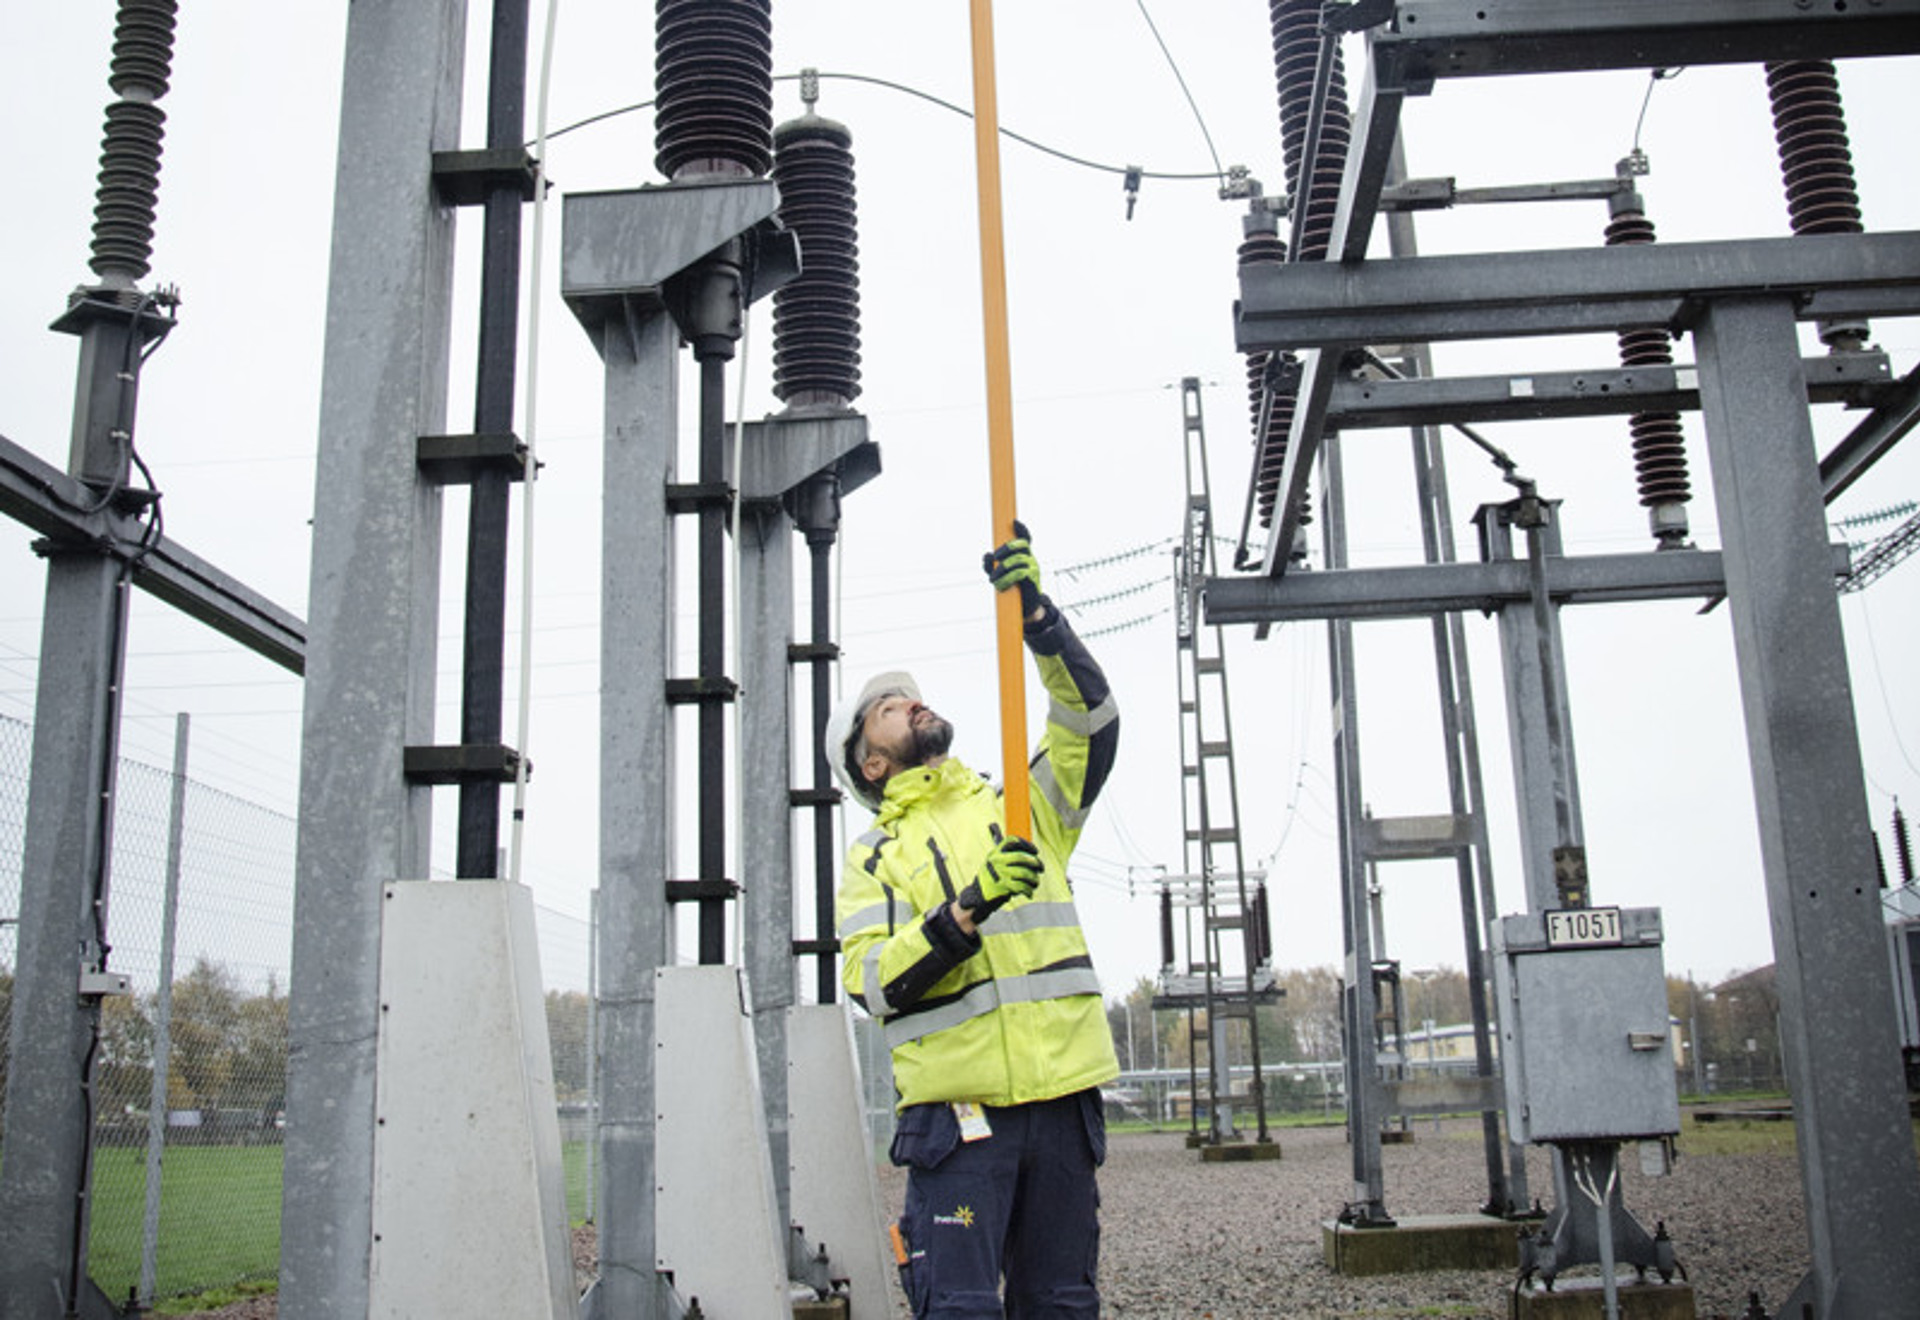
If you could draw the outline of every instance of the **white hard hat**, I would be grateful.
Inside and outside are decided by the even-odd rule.
[[[881,800],[880,790],[866,780],[853,758],[854,746],[863,730],[865,716],[874,703],[886,696],[903,695],[914,701],[921,701],[920,690],[911,675],[904,671],[890,671],[875,675],[867,681],[856,695],[839,703],[829,716],[823,738],[823,753],[834,774],[851,795],[870,810],[878,810]]]

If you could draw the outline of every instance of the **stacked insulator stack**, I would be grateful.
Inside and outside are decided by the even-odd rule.
[[[120,0],[108,83],[119,99],[106,110],[89,267],[106,282],[129,286],[148,273],[166,113],[156,103],[168,91],[176,7],[175,0]]]
[[[1916,877],[1914,857],[1907,819],[1896,801],[1892,817],[1892,828],[1901,882],[1903,886],[1913,885]]]
[[[703,175],[758,177],[766,175],[772,156],[771,0],[656,0],[656,168],[670,180]]]
[[[1681,418],[1677,412],[1638,412],[1628,419],[1641,506],[1650,510],[1655,532],[1663,546],[1683,543],[1688,527],[1682,507],[1690,500],[1690,484]],[[1616,194],[1611,203],[1612,215],[1604,233],[1607,247],[1655,243],[1655,227],[1644,211],[1642,201],[1636,190]],[[1671,334],[1662,324],[1629,327],[1618,332],[1619,358],[1625,367],[1672,365]]]
[[[1256,453],[1254,474],[1257,510],[1262,525],[1270,527],[1285,460],[1296,398],[1293,388],[1277,390],[1266,431],[1261,434],[1259,417],[1271,352],[1261,350],[1245,354],[1250,417]],[[1271,213],[1261,211],[1247,218],[1246,235],[1238,250],[1239,269],[1262,264],[1285,264],[1288,246],[1278,237]],[[1301,524],[1310,522],[1310,507],[1303,498]],[[1298,362],[1292,353],[1282,354],[1283,364]]]
[[[1849,142],[1834,65],[1828,60],[1772,62],[1765,67],[1792,233],[1799,235],[1848,234],[1863,230]],[[1870,331],[1864,321],[1821,321],[1817,328],[1823,342],[1836,352],[1863,347]]]
[[[860,340],[856,206],[851,133],[842,125],[809,112],[774,129],[773,176],[781,194],[779,219],[800,240],[803,273],[774,294],[774,394],[791,406],[847,407],[860,393]]]
[[[1290,203],[1295,215],[1297,242],[1294,261],[1321,260],[1327,253],[1351,136],[1343,67],[1337,48],[1333,52],[1317,149],[1311,160],[1305,158],[1321,45],[1324,0],[1269,0],[1281,132]],[[1266,434],[1256,436],[1255,486],[1258,515],[1262,526],[1271,528],[1295,408],[1297,386],[1277,388]],[[1258,363],[1249,358],[1250,387],[1255,394],[1256,430],[1258,398],[1270,360],[1263,356]],[[1271,248],[1251,254],[1243,243],[1241,262],[1275,259]],[[1303,497],[1299,524],[1310,522],[1310,509]],[[1275,240],[1279,260],[1286,260],[1286,249]]]
[[[1862,223],[1847,131],[1834,65],[1828,61],[1794,61],[1767,64],[1766,74],[1792,229],[1796,235],[1862,232]]]
[[[1312,162],[1303,161],[1320,46],[1324,0],[1270,0],[1271,30],[1288,190],[1294,209],[1304,208],[1295,260],[1321,260],[1326,254],[1351,137],[1351,126],[1342,61],[1335,47],[1317,156]]]

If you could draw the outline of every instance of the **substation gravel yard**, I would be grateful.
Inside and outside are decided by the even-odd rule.
[[[1283,1157],[1276,1162],[1203,1165],[1175,1136],[1116,1134],[1103,1176],[1102,1286],[1106,1314],[1115,1317],[1210,1317],[1225,1320],[1283,1316],[1508,1317],[1513,1276],[1505,1270],[1358,1277],[1338,1276],[1322,1262],[1321,1226],[1352,1196],[1351,1155],[1340,1127],[1278,1130]],[[1646,1179],[1629,1151],[1622,1183],[1626,1205],[1650,1231],[1663,1219],[1674,1236],[1702,1318],[1744,1315],[1751,1289],[1771,1308],[1782,1301],[1808,1267],[1797,1163],[1789,1148],[1782,1153],[1688,1157],[1684,1151],[1671,1177]],[[1388,1211],[1401,1216],[1472,1213],[1485,1198],[1485,1165],[1478,1120],[1418,1121],[1413,1142],[1383,1148]],[[1532,1193],[1550,1199],[1551,1176],[1545,1151],[1530,1151],[1527,1172]]]
[[[1505,1270],[1353,1278],[1336,1275],[1321,1260],[1321,1227],[1351,1196],[1351,1158],[1340,1126],[1275,1130],[1283,1155],[1280,1161],[1204,1164],[1179,1133],[1115,1133],[1101,1178],[1103,1314],[1118,1320],[1250,1320],[1255,1317],[1507,1317],[1513,1276]],[[1674,1174],[1648,1179],[1628,1151],[1623,1178],[1624,1203],[1649,1230],[1663,1220],[1674,1237],[1702,1318],[1742,1316],[1754,1290],[1770,1312],[1780,1305],[1808,1267],[1798,1165],[1791,1148],[1791,1124],[1751,1124],[1754,1141],[1712,1144],[1763,1147],[1760,1153],[1688,1153],[1709,1139],[1685,1134]],[[1419,1121],[1413,1142],[1384,1147],[1387,1208],[1396,1215],[1470,1214],[1485,1196],[1484,1159],[1478,1120]],[[200,1320],[266,1320],[274,1314],[271,1297],[201,1314]],[[880,1169],[882,1204],[897,1214],[906,1183],[902,1170]],[[575,1230],[576,1272],[589,1279],[593,1266],[593,1229]],[[1529,1152],[1529,1187],[1542,1196],[1552,1187],[1546,1154]]]

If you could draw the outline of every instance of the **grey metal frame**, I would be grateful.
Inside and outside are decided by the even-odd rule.
[[[671,655],[671,590],[674,568],[673,541],[663,493],[676,468],[671,420],[678,409],[678,332],[663,309],[631,316],[604,329],[598,340],[605,369],[603,568],[602,572],[599,1016],[601,1199],[599,1280],[595,1315],[648,1317],[671,1314],[669,1295],[656,1276],[654,1182],[654,970],[672,962],[671,921],[663,891],[671,868],[673,728],[664,700]]]
[[[680,1303],[656,1268],[654,970],[673,961],[672,918],[667,896],[672,858],[674,718],[667,701],[672,645],[670,608],[675,578],[670,493],[677,467],[680,332],[669,309],[669,282],[718,246],[767,222],[777,208],[777,190],[766,180],[722,180],[565,198],[561,290],[602,357],[605,378],[601,734],[600,1142],[603,1176],[599,1282],[588,1304],[592,1316],[651,1317],[678,1314]],[[786,1213],[785,1011],[794,1000],[791,948],[790,717],[787,664],[792,612],[790,520],[768,497],[786,491],[794,449],[827,463],[865,438],[830,426],[801,431],[798,445],[753,428],[752,443],[742,442],[741,472],[724,474],[750,501],[739,520],[743,683],[740,696],[743,925],[764,1104],[781,1213]],[[770,267],[758,288],[743,288],[742,301],[769,289],[780,273]]]
[[[788,1013],[797,1001],[794,914],[796,864],[793,810],[795,703],[793,681],[795,610],[794,571],[795,522],[784,503],[820,472],[838,472],[843,492],[852,490],[879,471],[877,448],[868,439],[865,418],[837,410],[812,416],[788,414],[744,426],[739,472],[727,472],[742,504],[738,528],[741,673],[739,762],[743,947],[750,990],[763,1103],[780,1224],[793,1224],[791,1184]],[[798,1279],[810,1249],[789,1237],[790,1265]]]
[[[463,0],[399,0],[353,8],[348,20],[321,406],[310,594],[310,618],[289,1020],[290,1056],[282,1218],[281,1309],[290,1320],[365,1314],[368,1307],[381,891],[387,881],[428,875],[432,789],[405,779],[403,748],[433,741],[442,496],[417,470],[416,437],[443,433],[452,300],[453,213],[436,195],[430,169],[432,152],[458,146],[465,23]]]
[[[1912,425],[1911,382],[1882,402],[1861,441],[1819,464],[1806,411],[1813,392],[1795,337],[1796,320],[1920,314],[1920,235],[1906,233],[1654,245],[1573,252],[1362,262],[1402,97],[1445,75],[1909,52],[1920,49],[1920,7],[1906,0],[1844,12],[1774,0],[1739,6],[1719,0],[1635,1],[1596,8],[1560,0],[1503,8],[1434,2],[1389,6],[1398,25],[1372,35],[1368,81],[1336,222],[1333,262],[1243,270],[1238,339],[1242,349],[1307,349],[1266,575],[1282,576],[1312,461],[1338,466],[1325,426],[1346,348],[1369,342],[1564,334],[1651,322],[1692,330],[1722,532],[1722,565],[1746,710],[1806,1195],[1813,1269],[1785,1313],[1806,1302],[1816,1317],[1890,1314],[1920,1292],[1920,1191],[1899,1084],[1897,1052],[1885,1017],[1858,1011],[1891,993],[1884,959],[1860,954],[1879,945],[1871,854],[1823,500]],[[1546,562],[1551,591],[1567,600],[1566,583],[1585,577],[1590,598],[1631,595],[1661,576],[1708,567],[1700,558],[1690,566]],[[1523,609],[1503,607],[1512,672],[1529,667],[1540,639],[1524,637]],[[1529,744],[1522,758],[1543,775],[1542,757],[1571,771],[1571,748]],[[1456,608],[1461,594],[1430,568],[1435,609]],[[1385,579],[1346,579],[1348,594],[1377,600]],[[1488,563],[1475,589],[1488,589],[1511,570]],[[1537,856],[1527,865],[1532,904],[1543,872]],[[1209,610],[1237,588],[1209,583]],[[1558,693],[1514,696],[1528,710]],[[1402,602],[1421,588],[1401,580]]]
[[[1716,502],[1719,514],[1776,962],[1783,1053],[1793,1102],[1814,1268],[1791,1303],[1808,1302],[1816,1317],[1891,1314],[1920,1294],[1920,1191],[1892,1014],[1861,1009],[1892,1000],[1865,794],[1838,602],[1826,573],[1824,503],[1799,365],[1794,308],[1786,296],[1710,302],[1695,330]]]

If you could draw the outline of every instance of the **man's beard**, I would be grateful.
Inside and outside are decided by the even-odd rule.
[[[905,750],[909,753],[910,759],[903,758],[903,764],[918,766],[947,753],[953,736],[953,726],[943,718],[929,712],[927,719],[911,727],[909,745]]]

